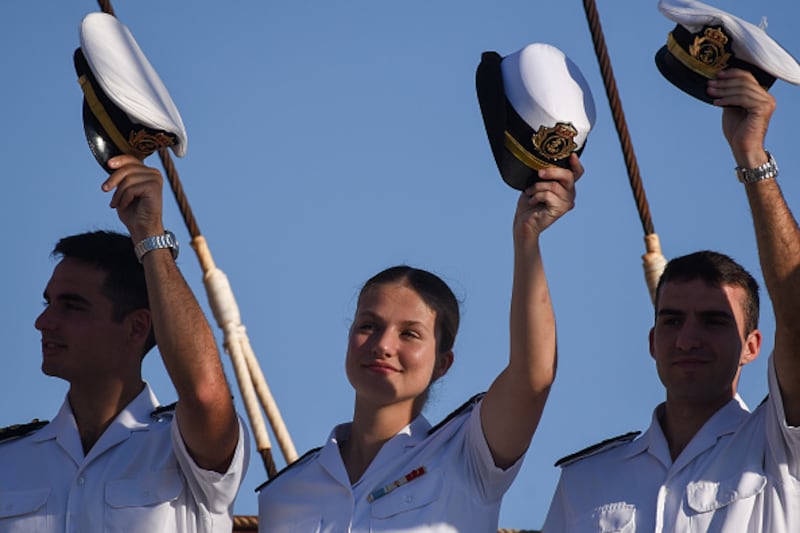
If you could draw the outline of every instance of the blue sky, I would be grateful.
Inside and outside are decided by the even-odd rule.
[[[511,224],[517,194],[500,180],[486,141],[474,88],[475,67],[485,49],[506,55],[533,41],[559,46],[581,68],[593,91],[599,118],[581,159],[587,170],[578,187],[577,207],[543,236],[543,249],[558,321],[559,371],[546,411],[517,480],[505,498],[499,525],[506,528],[540,528],[557,478],[556,459],[608,437],[646,427],[663,392],[646,345],[653,312],[642,273],[643,233],[581,2],[434,0],[324,2],[316,0],[240,2],[120,0],[112,3],[169,89],[188,129],[188,154],[175,162],[197,221],[217,264],[229,277],[251,342],[299,453],[321,444],[334,424],[350,419],[354,397],[343,370],[346,333],[360,283],[384,267],[403,262],[435,271],[449,282],[461,300],[463,317],[453,368],[436,388],[425,415],[435,422],[488,385],[506,363],[512,255]],[[0,426],[54,417],[66,391],[66,383],[41,375],[38,335],[32,324],[42,306],[42,291],[54,265],[48,253],[59,236],[97,228],[122,228],[99,186],[105,176],[84,144],[80,92],[71,63],[81,17],[99,7],[89,0],[44,0],[34,3],[4,1],[0,7],[2,58],[2,146],[5,192],[1,197],[5,358],[0,380]],[[720,110],[686,96],[660,77],[652,59],[674,25],[657,11],[655,1],[598,0],[597,7],[657,234],[667,258],[705,248],[727,252],[762,280],[746,200],[720,129]],[[784,191],[791,204],[800,194],[795,125],[800,107],[799,89],[779,80],[771,90],[779,104],[765,144],[778,160]],[[756,24],[766,15],[769,33],[793,55],[800,54],[797,3],[786,0],[719,1],[714,4]],[[765,293],[761,324],[766,340],[762,357],[745,369],[739,392],[753,406],[766,395],[766,362],[775,326]],[[166,223],[184,244],[178,264],[207,310],[201,272],[177,207],[167,190]],[[236,506],[237,514],[256,514],[255,487],[267,478],[264,468],[255,457]],[[176,398],[156,352],[146,358],[145,374],[164,404]],[[223,355],[230,381],[236,383],[227,356]],[[273,453],[280,467],[284,462],[276,445]]]

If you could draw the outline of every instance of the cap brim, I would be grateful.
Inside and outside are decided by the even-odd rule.
[[[665,45],[655,54],[655,62],[660,73],[670,82],[675,86],[686,93],[704,102],[711,104],[713,100],[707,93],[707,85],[709,80],[703,76],[694,72],[685,66],[670,53]]]
[[[538,179],[538,173],[521,162],[505,148],[506,115],[508,104],[505,95],[500,64],[502,60],[501,56],[495,52],[484,52],[476,72],[476,87],[478,99],[487,136],[495,162],[503,180],[511,187],[518,190],[524,190]]]
[[[84,98],[82,116],[83,114],[83,124],[86,140],[93,155],[102,168],[108,172],[113,172],[108,166],[108,162],[111,158],[124,154],[116,145],[92,112]]]

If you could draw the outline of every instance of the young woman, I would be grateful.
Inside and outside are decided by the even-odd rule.
[[[571,169],[551,168],[539,171],[541,180],[520,194],[514,220],[514,273],[510,320],[510,361],[485,394],[476,396],[433,429],[421,413],[430,385],[446,373],[454,361],[453,347],[459,320],[458,302],[444,281],[429,272],[405,266],[389,268],[367,281],[360,292],[345,361],[347,375],[356,395],[352,422],[335,427],[324,446],[306,454],[259,489],[259,527],[261,532],[367,532],[372,531],[497,532],[500,502],[520,468],[524,454],[538,425],[556,369],[556,340],[555,323],[539,247],[539,234],[574,206],[574,183],[584,170],[574,153],[570,161]]]

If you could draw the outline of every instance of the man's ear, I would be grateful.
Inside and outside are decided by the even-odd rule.
[[[740,359],[740,367],[755,360],[759,355],[762,342],[762,334],[758,329],[754,329],[745,337],[742,352]]]
[[[649,332],[649,351],[652,358],[655,359],[654,348],[654,342],[655,328],[653,327],[652,326]]]
[[[133,311],[127,315],[125,320],[128,324],[128,328],[129,338],[131,342],[137,345],[144,345],[147,341],[151,331],[152,323],[150,310],[141,308]]]

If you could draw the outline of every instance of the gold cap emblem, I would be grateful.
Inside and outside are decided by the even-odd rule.
[[[542,155],[554,160],[559,160],[569,157],[571,153],[577,149],[577,144],[573,141],[578,132],[575,127],[569,123],[557,123],[554,127],[548,127],[542,126],[532,135],[532,144]]]
[[[153,134],[144,130],[139,130],[130,132],[129,139],[129,144],[133,149],[144,157],[148,156],[159,149],[169,147],[175,145],[175,138],[163,132],[158,132]]]
[[[726,68],[731,55],[726,49],[729,39],[727,35],[722,31],[721,27],[707,27],[701,36],[696,36],[693,43],[689,47],[689,52],[692,57],[703,64],[714,69],[716,71]]]

